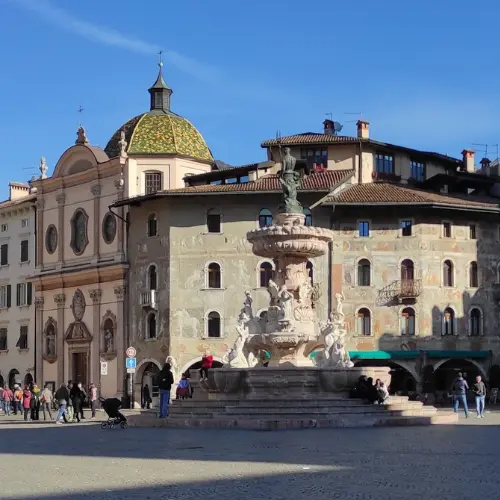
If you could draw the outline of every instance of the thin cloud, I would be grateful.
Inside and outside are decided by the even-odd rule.
[[[160,46],[103,26],[79,20],[67,12],[54,6],[47,0],[11,0],[12,3],[24,9],[34,13],[47,22],[53,25],[93,42],[123,49],[141,55],[155,55],[161,50]],[[172,50],[168,50],[163,53],[166,61],[181,70],[203,81],[211,82],[217,78],[217,70],[211,67]]]

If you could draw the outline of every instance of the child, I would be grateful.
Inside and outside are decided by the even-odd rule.
[[[32,394],[30,390],[28,385],[25,385],[25,388],[23,392],[23,399],[24,419],[26,421],[28,421],[28,414],[29,416],[31,402]]]
[[[183,374],[181,379],[176,390],[176,399],[185,399],[191,396],[190,384],[188,378],[187,380],[186,374]]]

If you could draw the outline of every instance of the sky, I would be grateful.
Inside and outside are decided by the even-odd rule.
[[[463,148],[476,148],[479,162],[487,143],[492,157],[500,140],[496,123],[500,107],[496,21],[500,14],[500,3],[490,0],[451,0],[408,2],[397,0],[342,2],[311,0],[253,0],[249,3],[224,0],[144,0],[0,0],[0,143],[2,158],[0,173],[0,194],[7,196],[7,183],[12,180],[24,181],[37,174],[40,156],[46,157],[50,173],[65,150],[74,143],[79,122],[84,125],[91,143],[104,148],[111,135],[128,119],[149,109],[148,89],[157,77],[158,50],[164,50],[164,79],[174,91],[171,110],[187,118],[201,131],[215,158],[235,166],[265,160],[265,151],[259,146],[264,139],[309,131],[320,132],[327,113],[344,125],[342,135],[356,135],[355,121],[361,117],[369,121],[371,138],[424,150],[431,150],[459,157]]]

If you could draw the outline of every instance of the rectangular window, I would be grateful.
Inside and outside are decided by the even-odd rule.
[[[1,226],[1,230],[2,232],[6,232],[8,229],[8,225],[6,224],[2,224]]]
[[[412,221],[408,220],[403,220],[405,221],[401,221],[401,224],[402,236],[412,236]]]
[[[444,222],[443,225],[443,237],[447,238],[451,238],[452,236],[452,234],[451,223],[447,222]]]
[[[425,179],[425,164],[417,161],[410,161],[411,173],[411,178],[414,179],[419,182],[423,182]]]
[[[4,285],[0,286],[0,308],[6,308],[10,307],[10,285]]]
[[[28,326],[21,326],[20,329],[20,334],[16,347],[20,349],[21,350],[27,350],[28,348]]]
[[[21,227],[24,228],[28,227],[29,223],[29,220],[27,219],[22,219],[21,222]]]
[[[328,148],[301,148],[301,159],[306,161],[311,168],[313,165],[327,167],[328,165]]]
[[[4,351],[8,349],[7,338],[7,328],[0,328],[0,351]]]
[[[32,297],[32,283],[18,283],[17,286],[17,293],[16,302],[17,306],[27,306],[31,305]]]
[[[359,235],[361,237],[369,237],[370,234],[368,233],[370,232],[369,223],[368,221],[360,221],[358,225]]]
[[[162,190],[162,174],[158,172],[145,173],[145,194],[152,194]]]
[[[25,240],[21,241],[21,262],[28,262],[29,259],[28,240]]]
[[[218,213],[210,213],[210,211],[207,215],[207,228],[209,233],[221,233],[221,215]]]
[[[8,244],[4,244],[0,246],[0,264],[1,266],[5,266],[8,265]]]
[[[377,153],[375,157],[376,163],[376,173],[393,174],[394,172],[394,159],[392,155]]]
[[[224,183],[227,184],[236,184],[237,182],[237,178],[227,178]]]
[[[476,225],[472,224],[469,227],[469,238],[472,240],[476,240],[477,238]]]

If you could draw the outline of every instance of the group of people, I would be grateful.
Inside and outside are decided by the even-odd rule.
[[[385,383],[381,379],[377,379],[373,384],[373,378],[364,376],[360,376],[355,387],[350,392],[350,397],[366,400],[374,404],[382,404],[386,403],[389,397],[389,390]]]
[[[456,377],[451,388],[454,412],[457,413],[461,402],[464,409],[465,417],[468,418],[469,413],[467,399],[467,394],[470,389],[468,383],[463,377],[462,373],[458,373],[457,379]],[[472,391],[475,397],[476,407],[476,418],[484,418],[485,411],[486,387],[480,376],[476,376],[475,382],[472,386]]]
[[[91,419],[95,420],[96,416],[96,412],[98,405],[98,393],[97,388],[92,382],[90,385],[88,395],[81,383],[74,383],[70,380],[67,385],[63,383],[55,393],[54,398],[58,408],[58,412],[56,418],[56,424],[59,424],[77,421],[78,423],[85,418],[83,410],[86,403],[89,403],[91,410]]]

